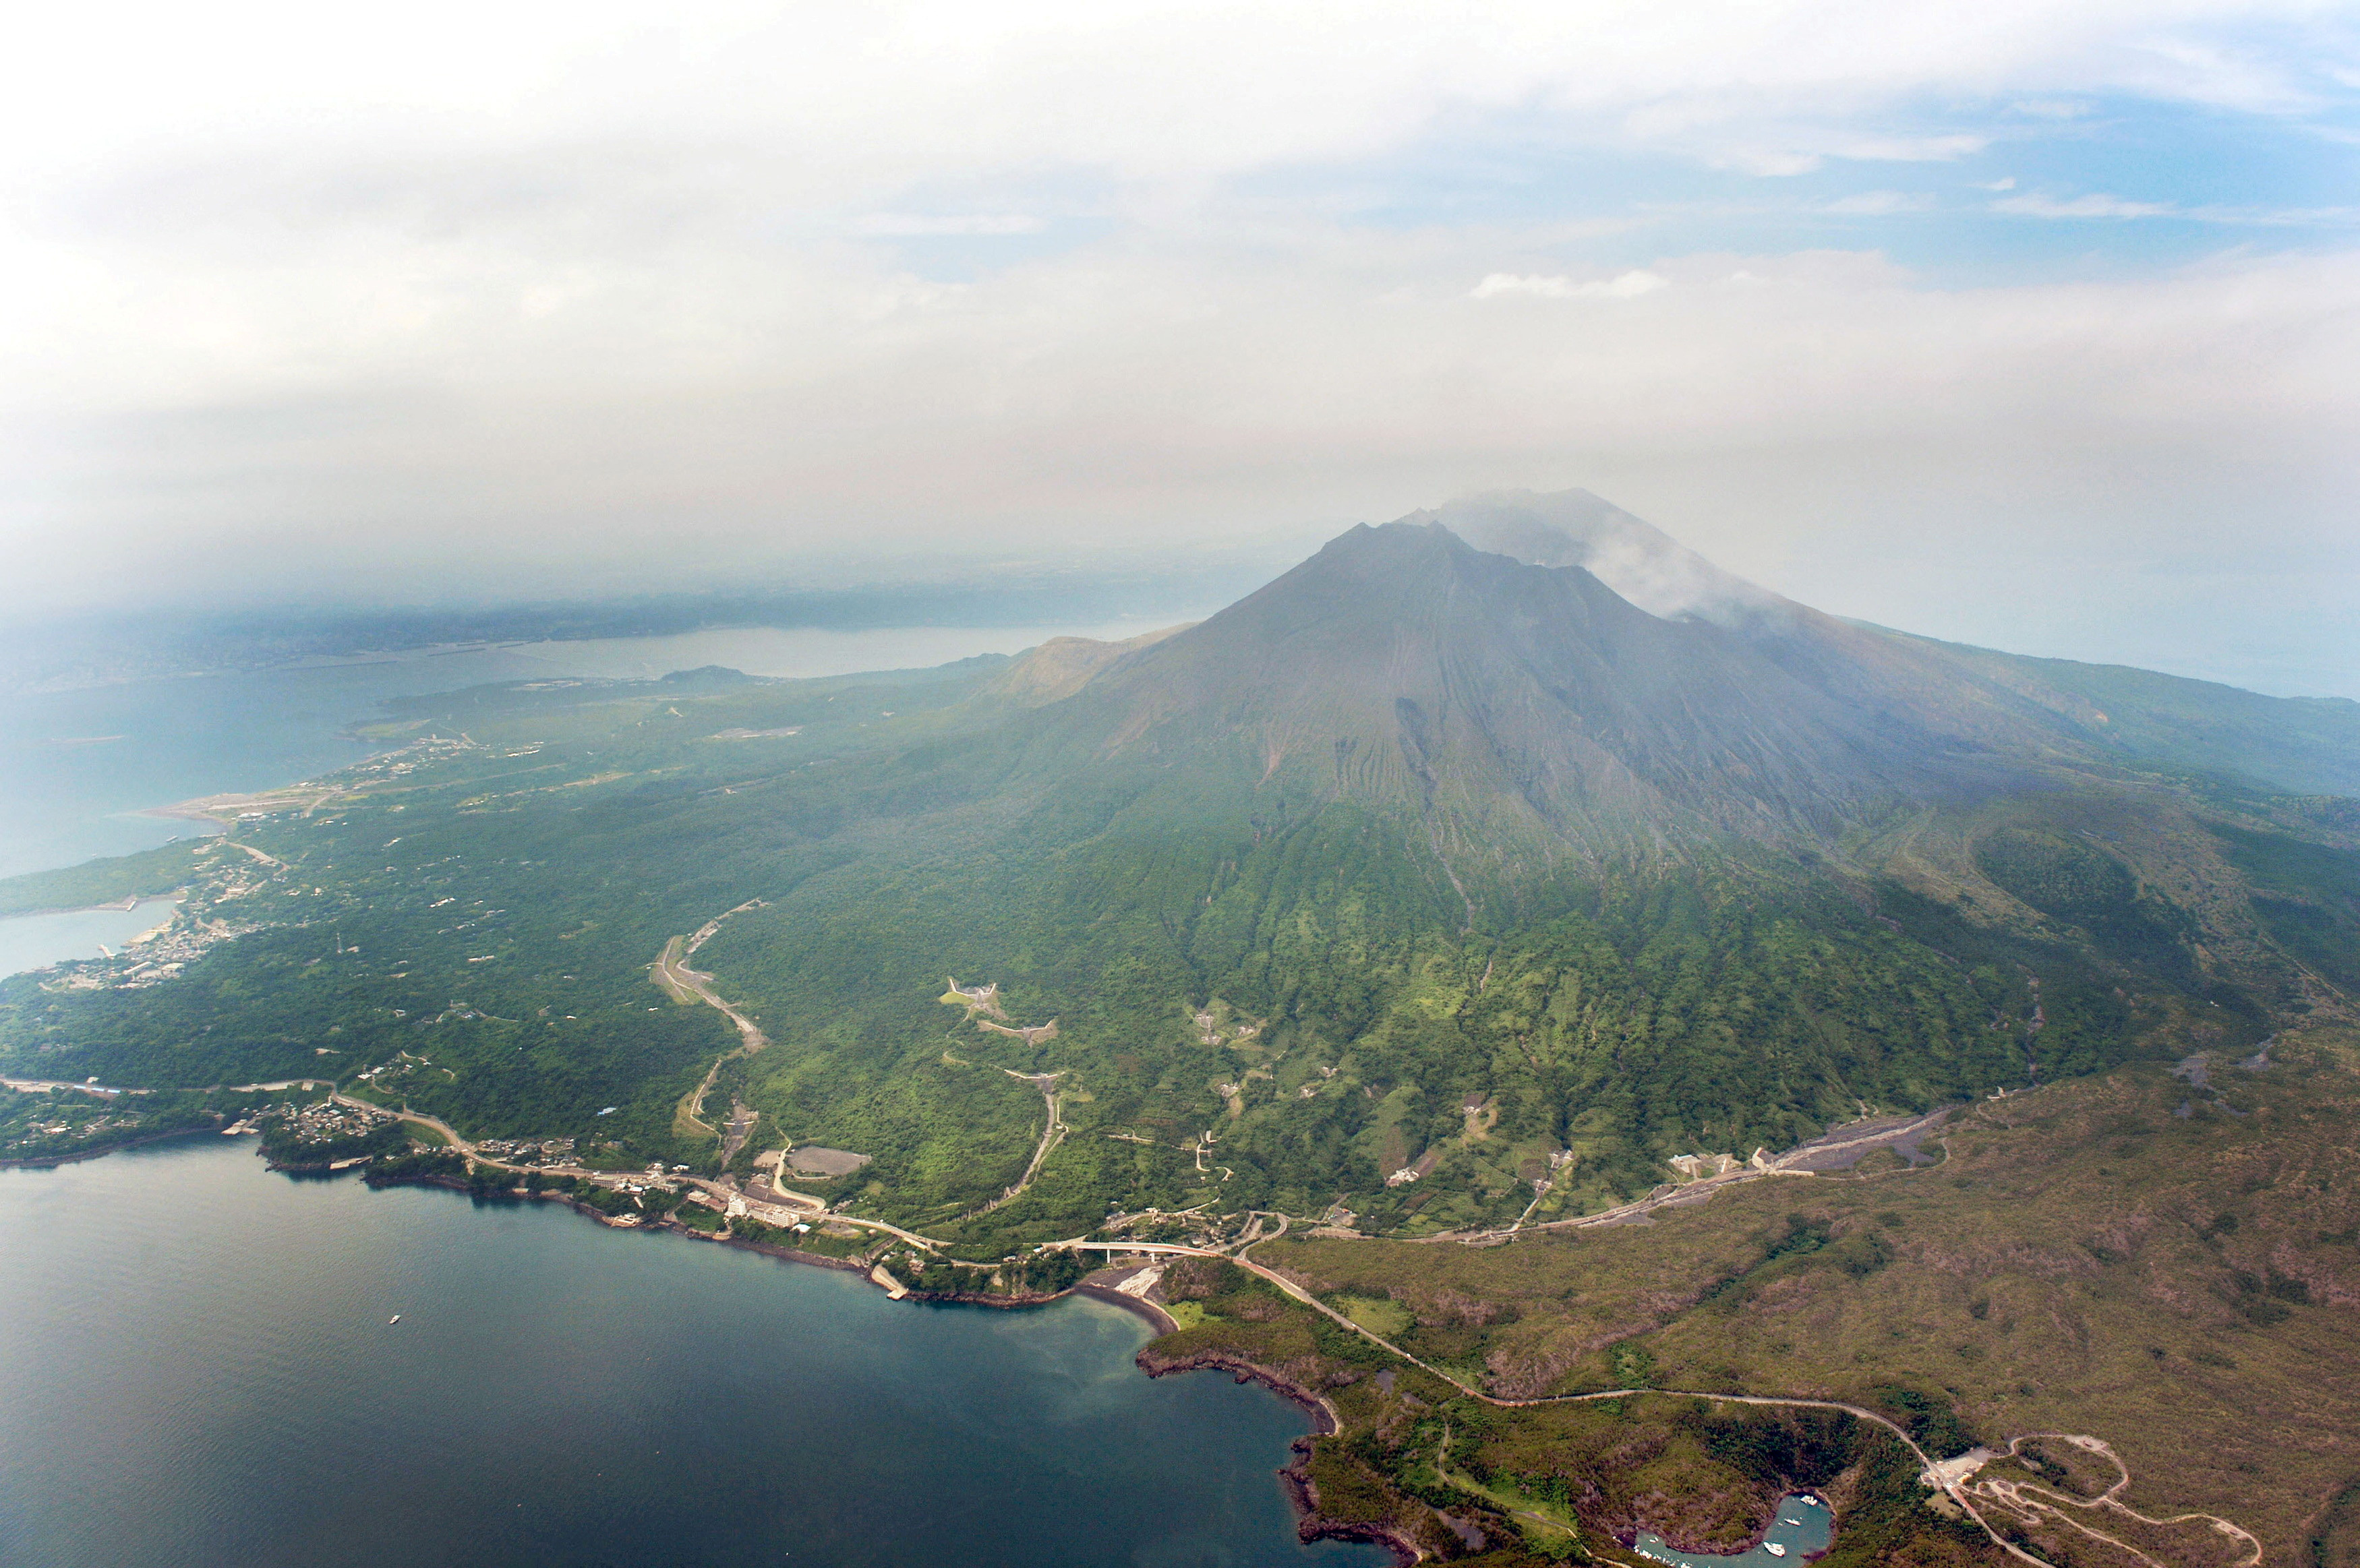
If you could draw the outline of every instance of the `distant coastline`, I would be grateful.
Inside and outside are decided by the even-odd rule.
[[[129,814],[154,819],[210,822],[224,830],[235,824],[235,815],[224,816],[219,812],[226,808],[208,808],[202,802],[186,802],[138,809]]]
[[[187,896],[189,889],[183,887],[125,896],[121,898],[86,904],[53,906],[16,910],[0,916],[0,921],[48,918],[65,915],[130,912],[145,902],[169,899],[176,904]]]
[[[142,1134],[114,1142],[60,1155],[16,1159],[0,1159],[0,1170],[29,1170],[55,1168],[93,1160],[135,1148],[206,1134],[219,1135],[221,1125],[217,1122],[213,1125],[181,1127]]]

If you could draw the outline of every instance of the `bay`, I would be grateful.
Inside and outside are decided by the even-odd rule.
[[[1216,1375],[1146,1379],[1130,1363],[1148,1327],[1121,1310],[1078,1299],[1026,1312],[896,1304],[853,1276],[672,1236],[608,1230],[554,1206],[478,1205],[455,1193],[268,1174],[247,1140],[204,1136],[55,1170],[0,1171],[0,1563],[60,1568],[126,1563],[340,1565],[718,1563],[1187,1568],[1367,1568],[1388,1559],[1371,1546],[1297,1543],[1276,1471],[1308,1418],[1278,1396]]]
[[[177,909],[177,900],[167,897],[138,900],[131,908],[109,907],[0,918],[0,977],[65,960],[98,957],[103,947],[119,951],[127,943],[164,923]]]

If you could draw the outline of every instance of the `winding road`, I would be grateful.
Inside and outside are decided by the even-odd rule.
[[[2014,1456],[2024,1443],[2047,1436],[2108,1458],[2121,1477],[2100,1497],[2080,1504],[2027,1484],[1997,1480],[1969,1485],[1981,1465],[2002,1455],[1980,1452],[1938,1463],[1899,1424],[1875,1410],[1837,1400],[1666,1388],[1623,1388],[1523,1399],[1502,1399],[1406,1351],[1323,1302],[1289,1277],[1242,1255],[1242,1248],[1285,1234],[1284,1215],[1280,1230],[1267,1236],[1251,1236],[1237,1254],[1171,1244],[1065,1242],[1052,1245],[1071,1250],[1221,1258],[1243,1268],[1341,1326],[1490,1407],[1524,1409],[1650,1395],[1697,1399],[1768,1408],[1837,1410],[1886,1430],[1911,1453],[1928,1485],[1938,1487],[2001,1549],[2019,1561],[2043,1568],[2056,1566],[2007,1541],[1975,1505],[1978,1499],[2033,1519],[2043,1511],[2087,1535],[2125,1551],[2154,1568],[2170,1568],[2149,1555],[2062,1514],[2060,1506],[2112,1509],[2143,1524],[2159,1528],[2201,1521],[2245,1544],[2251,1555],[2236,1568],[2255,1568],[2263,1561],[2263,1548],[2252,1533],[2219,1517],[2193,1512],[2154,1520],[2127,1508],[2117,1496],[2129,1485],[2130,1474],[2116,1452],[2101,1439],[2081,1434],[2032,1433],[2012,1440],[2005,1456]]]
[[[651,968],[658,985],[677,1000],[696,1000],[721,1012],[739,1030],[741,1046],[716,1058],[697,1087],[683,1097],[677,1108],[678,1116],[706,1135],[719,1138],[722,1134],[702,1118],[703,1104],[713,1087],[721,1066],[730,1059],[757,1053],[771,1043],[751,1018],[723,999],[713,988],[713,975],[690,968],[685,961],[703,946],[732,915],[764,906],[761,899],[750,899],[714,918],[690,936],[670,938]]]
[[[2173,1568],[2154,1556],[2074,1517],[2067,1509],[2112,1512],[2149,1529],[2169,1529],[2185,1524],[2205,1523],[2221,1535],[2242,1543],[2249,1554],[2235,1568],[2258,1568],[2265,1555],[2261,1543],[2251,1532],[2218,1516],[2194,1511],[2158,1519],[2138,1513],[2119,1499],[2131,1482],[2130,1471],[2116,1451],[2103,1440],[2082,1433],[2038,1432],[2020,1435],[2011,1441],[2004,1457],[2016,1458],[2025,1443],[2043,1440],[2058,1441],[2107,1460],[2117,1470],[2117,1479],[2096,1497],[2084,1499],[2065,1497],[2038,1484],[1994,1477],[1972,1482],[1966,1489],[2031,1521],[2047,1517],[2096,1541],[2116,1548],[2151,1568]]]
[[[2108,1511],[2152,1530],[2202,1522],[2243,1545],[2249,1554],[2236,1568],[2257,1568],[2265,1554],[2257,1537],[2229,1520],[2199,1512],[2151,1519],[2120,1501],[2131,1474],[2112,1445],[2086,1434],[2029,1433],[2013,1439],[2004,1455],[1981,1450],[1938,1463],[1896,1422],[1874,1410],[1837,1400],[1676,1389],[1622,1388],[1522,1399],[1502,1399],[1407,1351],[1325,1303],[1290,1277],[1247,1256],[1250,1248],[1288,1234],[1292,1216],[1255,1210],[1247,1231],[1225,1249],[1165,1243],[1092,1242],[1079,1237],[1044,1245],[1043,1250],[1218,1259],[1234,1263],[1346,1330],[1486,1405],[1508,1410],[1603,1400],[1651,1394],[1776,1409],[1818,1409],[1840,1411],[1889,1432],[1918,1463],[1925,1484],[1939,1489],[2001,1550],[2035,1568],[2055,1567],[2005,1538],[1977,1505],[2003,1509],[2027,1522],[2049,1518],[2155,1568],[2168,1565],[2068,1512]],[[1823,1141],[1655,1193],[1601,1213],[1528,1226],[1524,1216],[1503,1229],[1418,1238],[1465,1243],[1501,1240],[1523,1231],[1570,1230],[1628,1223],[1663,1206],[1702,1203],[1721,1188],[1768,1177],[1813,1175],[1802,1161],[1854,1147],[1888,1145],[1932,1129],[1956,1108],[1948,1105],[1905,1124],[1849,1139]],[[741,1047],[716,1059],[698,1088],[682,1101],[681,1115],[709,1133],[699,1113],[723,1062],[761,1051],[770,1042],[756,1023],[714,991],[712,976],[691,968],[686,961],[733,915],[762,906],[754,898],[714,918],[689,937],[672,937],[651,966],[655,980],[677,999],[698,1001],[721,1012],[739,1030]],[[2097,1498],[2069,1498],[2029,1482],[1973,1478],[1991,1459],[2016,1456],[2025,1443],[2041,1439],[2063,1442],[2112,1462],[2119,1478]],[[1001,1069],[1041,1092],[1048,1113],[1043,1132],[1020,1180],[999,1198],[957,1218],[961,1221],[985,1216],[1023,1194],[1067,1131],[1059,1113],[1058,1073],[1030,1074]],[[928,1252],[940,1251],[945,1244],[884,1222],[829,1214],[824,1201],[771,1184],[777,1200],[836,1223],[883,1233]],[[433,1129],[471,1161],[507,1171],[528,1169],[485,1157],[444,1121],[404,1107],[397,1115]],[[679,1178],[723,1203],[750,1201],[738,1188],[699,1178]],[[598,1181],[598,1173],[573,1168],[549,1168],[556,1173]],[[338,1104],[377,1110],[386,1109],[336,1092]],[[1264,1235],[1264,1219],[1276,1218],[1277,1229]]]

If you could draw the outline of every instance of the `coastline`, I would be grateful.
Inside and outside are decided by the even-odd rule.
[[[217,1121],[214,1125],[176,1128],[145,1135],[67,1154],[23,1159],[0,1159],[0,1170],[21,1169],[48,1169],[100,1158],[126,1149],[202,1134],[220,1134],[223,1124]]]
[[[1179,1332],[1179,1324],[1159,1305],[1142,1297],[1131,1295],[1107,1287],[1078,1283],[1061,1294],[1083,1295],[1132,1312],[1146,1321],[1159,1338]]]
[[[1327,1399],[1280,1373],[1227,1351],[1202,1351],[1160,1354],[1151,1345],[1142,1348],[1133,1360],[1151,1378],[1196,1370],[1218,1370],[1229,1372],[1238,1383],[1257,1383],[1310,1411],[1317,1424],[1314,1435],[1331,1435],[1342,1430],[1340,1417]]]
[[[229,815],[219,814],[232,808],[224,807],[209,810],[198,802],[184,803],[139,809],[126,814],[154,819],[213,823],[224,831],[235,825],[236,819],[234,811]]]
[[[126,896],[122,898],[86,905],[49,907],[12,911],[0,916],[0,920],[26,920],[66,915],[131,912],[141,903],[158,900],[172,900],[176,906],[189,896],[190,888],[184,884],[180,887]]]
[[[1313,1453],[1313,1438],[1297,1438],[1292,1445],[1295,1459],[1277,1473],[1297,1515],[1297,1537],[1306,1545],[1323,1540],[1356,1541],[1383,1547],[1394,1556],[1396,1568],[1408,1568],[1426,1560],[1426,1553],[1405,1538],[1381,1525],[1333,1519],[1323,1514],[1308,1468]]]
[[[1289,1462],[1275,1471],[1295,1514],[1298,1540],[1306,1545],[1323,1540],[1349,1541],[1382,1546],[1393,1554],[1398,1568],[1422,1562],[1425,1554],[1407,1540],[1376,1525],[1329,1518],[1321,1512],[1309,1468],[1315,1438],[1341,1431],[1341,1417],[1325,1398],[1277,1371],[1228,1353],[1199,1352],[1168,1355],[1158,1352],[1153,1340],[1134,1354],[1133,1366],[1152,1378],[1189,1371],[1227,1371],[1238,1384],[1257,1383],[1306,1410],[1314,1421],[1314,1432],[1292,1441]],[[1103,1286],[1077,1283],[1059,1291],[1018,1297],[991,1297],[967,1293],[910,1291],[897,1300],[939,1305],[965,1305],[1012,1312],[1046,1306],[1068,1296],[1087,1297],[1131,1312],[1148,1323],[1158,1340],[1179,1332],[1179,1324],[1160,1304]],[[860,1260],[811,1253],[769,1241],[714,1234],[668,1221],[653,1225],[622,1227],[731,1247],[798,1264],[851,1273],[874,1285],[869,1267]],[[554,1201],[606,1226],[612,1224],[603,1213],[555,1192],[524,1192],[511,1188],[502,1201]],[[399,1179],[395,1184],[432,1186],[464,1193],[469,1190],[464,1180],[446,1174]]]
[[[650,1225],[619,1225],[599,1210],[556,1191],[528,1192],[512,1187],[499,1190],[502,1202],[555,1202],[605,1226],[680,1237],[736,1247],[796,1264],[824,1268],[870,1279],[871,1266],[861,1259],[812,1252],[765,1240],[704,1231],[669,1220]],[[1003,1296],[912,1290],[896,1299],[923,1304],[975,1306],[1009,1312],[1046,1306],[1069,1296],[1084,1296],[1126,1310],[1146,1322],[1159,1338],[1178,1332],[1178,1323],[1156,1303],[1104,1287],[1079,1283],[1054,1292]],[[1323,1432],[1335,1430],[1335,1414],[1322,1400],[1272,1373],[1255,1378],[1316,1412]],[[471,1191],[465,1179],[445,1174],[405,1176],[384,1181],[370,1181],[366,1169],[355,1168],[366,1182],[375,1188],[398,1185],[429,1186],[464,1194]],[[272,1171],[291,1175],[331,1174],[325,1167],[271,1167]],[[113,1150],[109,1149],[73,1158],[89,1158]]]
[[[1152,1343],[1139,1351],[1133,1363],[1151,1378],[1194,1371],[1227,1371],[1236,1382],[1261,1385],[1310,1412],[1316,1423],[1314,1432],[1295,1439],[1291,1446],[1294,1458],[1277,1472],[1295,1515],[1298,1539],[1306,1545],[1321,1540],[1347,1541],[1382,1546],[1393,1554],[1398,1568],[1424,1562],[1426,1554],[1406,1538],[1379,1524],[1334,1518],[1323,1512],[1310,1468],[1317,1438],[1341,1432],[1341,1417],[1323,1396],[1273,1369],[1226,1351],[1159,1353]]]

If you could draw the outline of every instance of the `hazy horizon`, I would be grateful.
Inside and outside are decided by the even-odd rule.
[[[1281,561],[1337,531],[1494,487],[1591,488],[1744,578],[1830,612],[2016,651],[2142,665],[2281,692],[2359,694],[2360,312],[2360,36],[2344,6],[2234,4],[1864,7],[1815,1],[1774,6],[1479,7],[1443,24],[1415,5],[1276,16],[1251,7],[727,7],[661,27],[628,7],[411,10],[392,20],[249,3],[202,16],[129,4],[53,13],[32,25],[10,71],[0,245],[2,616],[315,604],[504,603],[923,576],[945,558],[1086,571],[1205,550]]]

